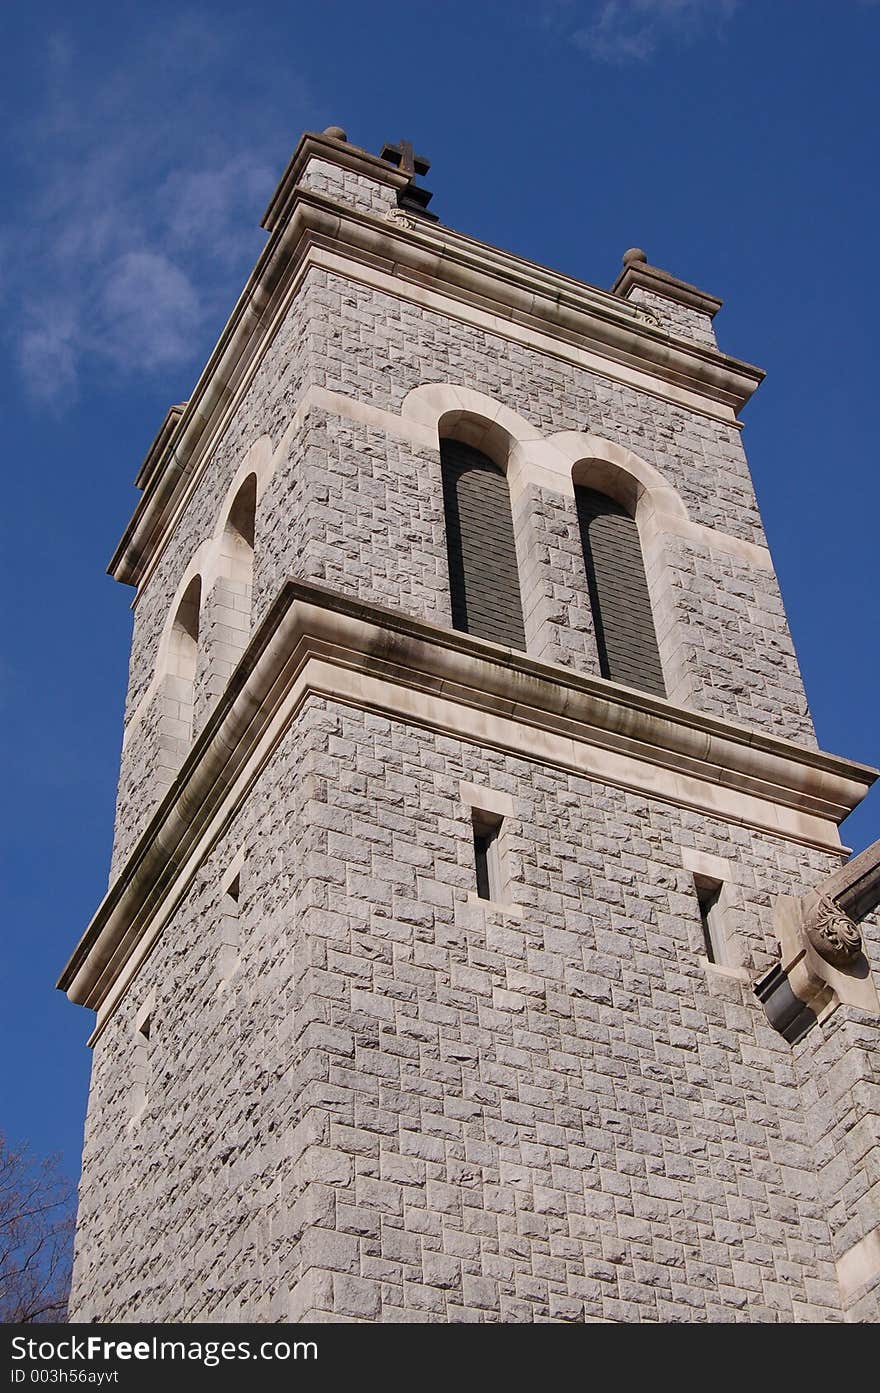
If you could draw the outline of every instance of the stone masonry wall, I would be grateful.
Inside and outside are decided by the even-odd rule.
[[[256,612],[262,616],[287,576],[309,579],[382,606],[394,608],[451,627],[439,451],[416,451],[411,445],[356,423],[312,408],[290,449],[286,468],[273,476],[262,502],[266,547],[255,563]]]
[[[150,684],[155,682],[160,641],[173,607],[175,594],[200,545],[213,534],[221,520],[221,505],[249,449],[265,435],[277,445],[283,436],[306,387],[312,337],[310,318],[320,311],[306,293],[296,301],[267,352],[238,411],[225,432],[188,505],[184,517],[174,531],[136,604],[125,714],[126,730],[136,717],[138,724],[123,750],[118,788],[111,878],[120,867],[168,783],[168,750],[162,755],[161,772],[157,766],[155,732],[162,720],[163,695],[161,689],[149,695]],[[199,692],[197,734],[208,712],[208,695],[217,696],[212,659],[210,611],[216,607],[216,597],[202,594],[208,619],[200,635]],[[260,516],[254,545],[258,556],[266,551]],[[228,667],[228,635],[220,635],[224,650],[218,659],[223,671]],[[185,751],[171,751],[178,769]],[[148,712],[139,709],[146,700]],[[288,500],[291,511],[297,500]]]
[[[665,553],[679,634],[685,647],[680,660],[691,682],[691,699],[683,704],[816,748],[817,744],[787,621],[775,576],[729,555],[723,555],[677,537],[665,537]]]
[[[589,370],[375,289],[356,287],[338,275],[316,269],[310,277],[312,302],[322,308],[315,320],[311,381],[382,408],[398,411],[409,391],[424,382],[455,382],[481,391],[515,410],[546,434],[574,430],[587,431],[624,445],[661,471],[679,492],[693,520],[763,545],[765,538],[738,429],[620,383],[608,381]]]
[[[839,864],[836,858],[740,826],[310,697],[223,837],[210,854],[94,1049],[71,1316],[76,1320],[512,1320],[839,1321],[845,1317],[835,1266],[876,1225],[878,1140],[877,1023],[846,1006],[792,1050],[767,1024],[750,984],[771,962],[773,897],[803,891]],[[323,386],[370,406],[398,413],[408,392],[427,381],[466,385],[502,403],[545,432],[584,430],[635,451],[676,487],[692,521],[761,545],[765,537],[736,428],[324,270],[311,269],[137,601],[112,874],[116,874],[187,753],[156,664],[162,632],[199,547],[220,526],[223,501],[251,447],[265,439],[276,451],[308,386]],[[451,623],[438,452],[312,406],[277,463],[257,508],[253,582],[204,586],[194,698],[197,736],[247,639],[289,574],[447,625]],[[658,629],[666,676],[695,708],[816,746],[775,575],[691,540],[666,536],[648,568],[664,582]],[[581,672],[599,672],[574,502],[530,484],[513,510],[530,653]],[[463,779],[514,799],[502,829],[509,903],[476,900],[471,815],[459,785]],[[707,964],[688,849],[728,859],[735,879],[725,920],[739,974]],[[321,160],[309,161],[303,186],[382,219],[397,202],[392,188]],[[709,317],[637,294],[672,336],[713,346]],[[876,1292],[856,1292],[847,1318],[876,1316]],[[877,919],[865,927],[875,962],[880,946]]]
[[[637,304],[649,312],[651,319],[676,337],[688,339],[705,347],[715,349],[717,345],[712,319],[708,314],[669,299],[642,286],[635,286],[627,297],[630,302]]]
[[[880,1022],[873,1014],[842,1004],[821,1030],[814,1029],[794,1049],[794,1061],[801,1083],[804,1111],[812,1136],[811,1150],[829,1222],[834,1259],[846,1263],[847,1256],[860,1242],[870,1242],[880,1226]],[[874,1264],[874,1280],[863,1281],[847,1294],[846,1315],[849,1321],[877,1321],[880,1316],[880,1281]],[[875,964],[880,960],[880,914],[875,913],[860,925],[868,961]]]
[[[660,470],[678,490],[694,521],[756,543],[765,541],[744,456],[736,429],[394,298],[315,270],[308,279],[137,603],[127,711],[130,720],[154,675],[158,645],[179,581],[201,542],[214,531],[224,494],[251,444],[266,435],[276,447],[310,382],[397,412],[408,392],[425,381],[461,383],[483,391],[546,431],[586,429],[631,449]],[[260,505],[257,523],[253,622],[257,622],[286,574],[308,577],[443,623],[450,622],[438,457],[377,431],[315,411],[295,441]],[[689,704],[815,746],[813,731],[775,577],[770,571],[695,551],[670,537],[667,558],[676,576],[671,591],[685,635],[675,661],[685,663]],[[574,507],[542,490],[527,501],[533,527],[531,551],[520,566],[535,566],[524,601],[539,617],[532,652],[595,674],[598,668]],[[160,792],[145,724],[124,754],[118,802],[116,867],[137,836]],[[202,700],[197,705],[200,726],[209,709]],[[216,696],[217,682],[207,677],[204,690]]]
[[[74,1319],[235,1319],[836,1321],[841,1317],[825,1208],[791,1048],[769,1027],[746,982],[706,965],[692,877],[682,863],[686,846],[729,858],[736,871],[735,949],[750,978],[770,963],[772,896],[814,883],[835,859],[763,834],[429,732],[309,698],[96,1045],[87,1129],[73,1304]],[[505,826],[512,906],[476,902],[470,817],[458,787],[462,779],[511,795],[516,813]],[[154,994],[143,1112],[130,1079],[136,1014]],[[241,853],[237,959],[230,959],[223,877]]]
[[[395,190],[389,185],[364,177],[330,162],[313,157],[307,163],[299,181],[300,187],[320,193],[363,212],[383,216],[397,206]]]

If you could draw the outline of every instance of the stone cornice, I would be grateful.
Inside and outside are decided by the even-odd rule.
[[[58,982],[73,1000],[108,1014],[138,960],[157,936],[202,860],[236,811],[303,701],[313,694],[457,736],[462,740],[577,773],[840,854],[835,825],[857,804],[877,775],[872,769],[737,726],[603,680],[581,676],[480,639],[348,598],[325,588],[287,580],[255,633],[199,739],[110,889]]]
[[[183,402],[171,406],[136,476],[135,485],[142,490],[147,489],[156,473],[164,468],[170,443],[180,421],[186,409],[187,403]]]
[[[672,336],[632,304],[613,292],[601,290],[450,229],[410,218],[384,220],[343,207],[310,192],[300,192],[292,212],[292,222],[299,216],[318,245],[340,247],[417,284],[430,285],[491,310],[494,314],[597,350],[611,361],[644,368],[662,380],[682,385],[739,412],[763,379],[763,370],[706,346]],[[320,215],[332,208],[331,221]]]
[[[641,261],[630,261],[625,263],[612,288],[612,293],[626,299],[633,289],[640,287],[662,297],[676,302],[713,318],[723,303],[720,299],[686,282],[682,281],[665,271]]]
[[[164,456],[151,465],[148,486],[107,569],[119,581],[137,584],[206,439],[211,437],[268,340],[279,305],[311,247],[340,252],[350,261],[391,274],[405,295],[407,287],[429,287],[458,302],[490,311],[499,334],[506,323],[529,328],[560,343],[588,348],[610,363],[640,369],[657,381],[690,392],[733,413],[739,411],[763,378],[763,371],[704,346],[670,336],[641,315],[637,305],[415,216],[383,219],[341,205],[317,193],[295,187],[272,223],[274,230],[184,410],[164,442]]]

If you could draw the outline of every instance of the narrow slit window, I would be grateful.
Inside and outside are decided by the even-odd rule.
[[[217,951],[217,964],[220,988],[225,988],[232,980],[240,964],[241,940],[241,873],[239,870],[227,883],[221,897],[221,914],[218,928]]]
[[[726,947],[720,902],[723,886],[721,882],[695,877],[695,886],[700,912],[706,956],[709,962],[715,964],[723,964],[726,960]]]
[[[473,815],[473,838],[477,894],[479,898],[492,901],[502,901],[503,892],[498,838],[502,820]]]
[[[132,1065],[130,1101],[131,1117],[132,1124],[138,1122],[146,1109],[150,1080],[150,1052],[149,1047],[152,1025],[152,1009],[149,1005],[142,1009],[135,1021],[135,1038]]]
[[[240,874],[237,874],[227,887],[225,894],[224,908],[228,914],[237,915],[239,911],[240,897]]]

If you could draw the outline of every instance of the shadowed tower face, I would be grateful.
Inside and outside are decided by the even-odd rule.
[[[268,245],[190,400],[171,409],[137,479],[143,494],[110,566],[137,599],[110,888],[60,979],[72,999],[96,1012],[72,1311],[75,1320],[838,1320],[876,1317],[880,1246],[871,1181],[878,1152],[868,1100],[877,1003],[869,965],[877,919],[863,919],[858,946],[829,956],[826,886],[845,861],[837,826],[870,785],[874,772],[818,750],[741,442],[739,416],[762,373],[718,350],[712,321],[721,302],[628,252],[614,288],[605,292],[473,241],[428,213],[427,161],[403,140],[372,156],[334,129],[302,138],[264,217]]]

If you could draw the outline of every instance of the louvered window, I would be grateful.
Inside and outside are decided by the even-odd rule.
[[[666,695],[637,526],[632,517],[615,501],[593,490],[578,486],[575,490],[578,516],[601,673],[605,678],[661,696]]]
[[[457,441],[441,440],[441,454],[447,545],[453,621],[454,628],[524,651],[525,639],[509,491],[505,473],[479,450]]]

